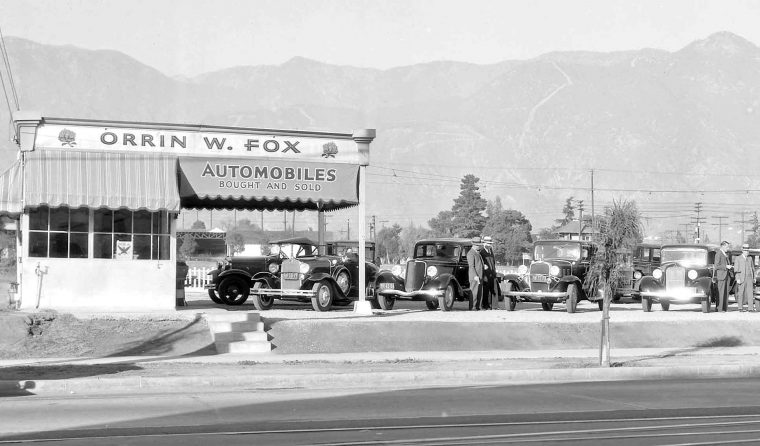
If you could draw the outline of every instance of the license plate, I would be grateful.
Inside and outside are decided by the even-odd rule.
[[[391,289],[395,289],[394,283],[382,282],[379,284],[380,288],[380,289],[384,289],[386,290]]]
[[[295,272],[286,272],[282,273],[282,279],[285,280],[298,280],[299,278],[299,273]]]
[[[548,282],[549,276],[542,274],[534,274],[532,275],[531,276],[531,281],[534,282]]]

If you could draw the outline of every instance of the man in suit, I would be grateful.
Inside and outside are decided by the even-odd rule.
[[[495,265],[495,258],[493,252],[493,239],[489,236],[483,236],[483,248],[481,251],[481,256],[484,262],[483,293],[483,302],[482,307],[485,309],[498,309],[498,297],[496,285],[497,285]]]
[[[480,252],[482,245],[481,238],[476,236],[472,240],[472,248],[467,252],[468,272],[470,288],[472,295],[469,309],[472,310],[479,311],[481,307],[482,294],[483,290],[483,282],[484,264]]]
[[[715,279],[718,292],[718,300],[716,306],[716,311],[721,312],[726,312],[728,307],[728,296],[729,292],[728,288],[729,278],[729,270],[733,268],[729,263],[727,255],[727,252],[730,246],[729,242],[722,240],[719,251],[716,253],[715,260]]]
[[[736,298],[739,311],[743,312],[750,311],[756,311],[754,307],[754,292],[755,272],[753,260],[748,256],[749,250],[749,244],[742,244],[742,254],[734,260],[734,265],[735,277],[737,285]]]

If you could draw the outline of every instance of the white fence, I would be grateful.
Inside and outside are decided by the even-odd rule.
[[[188,271],[185,282],[185,288],[194,289],[203,289],[206,284],[209,283],[209,278],[208,273],[216,268],[204,267],[191,267]]]

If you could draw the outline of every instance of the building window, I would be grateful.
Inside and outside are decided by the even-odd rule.
[[[141,211],[99,209],[94,211],[93,248],[94,258],[119,258],[131,255],[131,259],[148,260],[170,260],[170,234],[168,214],[164,211],[155,212]]]
[[[88,258],[89,248],[88,242],[89,220],[89,208],[76,208],[72,209],[67,207],[51,208],[44,206],[30,210],[29,215],[29,257],[67,258]]]

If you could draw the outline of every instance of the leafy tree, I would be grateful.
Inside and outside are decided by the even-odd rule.
[[[225,242],[228,247],[228,252],[232,255],[243,251],[245,247],[245,238],[242,233],[235,229],[232,229],[227,231],[225,239]]]
[[[591,261],[591,265],[584,282],[584,287],[589,295],[596,295],[599,289],[603,289],[605,298],[613,296],[618,286],[619,270],[622,266],[621,250],[633,251],[635,247],[643,238],[643,227],[640,214],[635,201],[622,200],[618,201],[613,200],[612,206],[605,208],[604,218],[600,219],[600,232],[598,242],[598,249]]]
[[[486,223],[486,219],[483,214],[487,205],[487,201],[481,197],[477,183],[480,179],[471,174],[466,174],[462,180],[460,186],[460,195],[454,200],[454,204],[451,210],[453,216],[452,223],[452,227],[454,234],[462,237],[472,237],[481,234],[482,230]]]
[[[429,225],[434,235],[438,237],[450,237],[454,235],[453,222],[453,213],[450,211],[440,211],[438,216],[433,218],[428,221],[428,225]]]
[[[394,262],[400,257],[400,234],[403,228],[399,225],[395,224],[389,228],[385,227],[378,231],[376,238],[376,255],[380,257],[389,263]]]
[[[750,244],[750,247],[755,248],[760,247],[760,219],[758,219],[758,214],[754,211],[753,216],[750,220],[751,230],[751,234],[747,237],[746,243]]]
[[[532,243],[532,239],[530,233],[532,226],[525,216],[520,211],[503,209],[501,200],[498,196],[494,201],[488,203],[487,211],[488,215],[487,221],[482,234],[489,235],[495,239],[494,250],[494,255],[497,262],[502,263],[516,264],[521,262],[522,253],[528,251]]]
[[[419,226],[415,226],[411,224],[404,228],[400,234],[400,250],[407,254],[412,254],[416,242],[422,239],[428,238],[432,236],[432,231]]]
[[[198,243],[196,242],[194,237],[190,234],[185,234],[181,240],[181,244],[178,249],[180,256],[180,258],[185,259],[189,258],[193,254],[195,253],[198,247]]]
[[[190,230],[199,231],[205,231],[206,227],[204,222],[199,220],[196,220],[192,225],[190,229]]]
[[[572,195],[566,199],[565,204],[562,211],[564,215],[564,218],[555,220],[556,228],[559,228],[569,223],[574,220],[575,216],[575,207],[573,204],[574,197]]]

